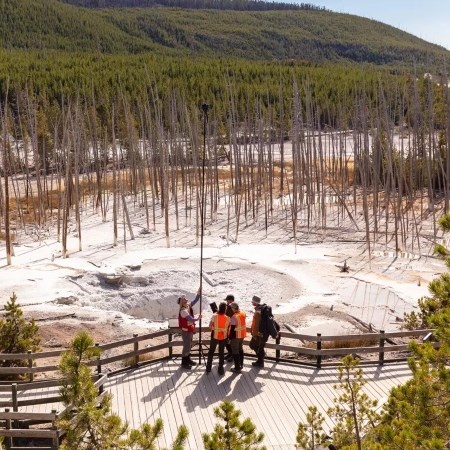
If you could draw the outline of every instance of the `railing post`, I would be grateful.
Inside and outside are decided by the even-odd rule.
[[[171,359],[173,357],[173,353],[172,346],[170,346],[170,342],[171,343],[173,339],[173,335],[170,329],[169,330],[168,336],[169,350],[169,358]]]
[[[104,387],[102,383],[99,387],[99,395],[101,395],[104,391]],[[102,378],[103,374],[101,373],[97,374],[99,375],[99,381]]]
[[[379,365],[383,365],[384,363],[384,354],[385,336],[385,332],[384,330],[380,330],[380,334],[379,345],[380,348],[379,353]]]
[[[18,396],[17,383],[13,383],[11,386],[12,400],[13,412],[18,412]],[[17,420],[14,420],[14,428],[19,428],[19,424]]]
[[[57,450],[59,447],[59,443],[58,428],[56,424],[56,420],[53,420],[52,425],[52,430],[56,431],[55,432],[55,434],[52,439],[52,446],[53,450]],[[58,412],[54,409],[51,410],[51,412],[56,415],[55,416],[56,418],[57,413]]]
[[[12,383],[11,387],[12,395],[12,400],[13,412],[18,412],[18,398],[17,383]]]
[[[7,448],[11,448],[13,445],[13,440],[12,436],[8,436],[6,439],[6,446]],[[6,431],[11,429],[11,419],[6,419],[5,424]],[[11,409],[7,408],[5,410],[6,413],[9,413]]]
[[[31,357],[31,350],[28,350],[28,368],[31,369],[32,369],[33,365],[33,360]],[[28,374],[29,380],[29,382],[33,382],[34,378],[34,374],[35,373],[31,372]]]
[[[97,374],[101,374],[102,369],[101,364],[101,355],[99,354],[97,358]],[[97,348],[99,347],[99,343],[95,343],[95,347]]]
[[[317,335],[316,348],[318,352],[317,357],[317,362],[316,364],[318,369],[322,368],[321,367],[322,357],[321,353],[322,345],[321,337],[321,333],[317,333]]]
[[[278,362],[280,360],[281,354],[281,352],[277,347],[276,352],[276,361]],[[276,339],[276,344],[279,345],[280,345],[281,339],[281,333],[279,332]]]
[[[139,349],[139,342],[137,341],[135,342],[134,343],[134,352],[137,352]],[[134,365],[137,366],[139,362],[139,357],[137,354],[134,358]],[[138,337],[138,334],[133,334],[133,337],[136,338]]]

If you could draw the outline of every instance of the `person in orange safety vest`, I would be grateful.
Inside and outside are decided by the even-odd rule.
[[[243,345],[244,338],[246,337],[246,315],[244,311],[240,311],[237,303],[231,303],[231,307],[233,314],[230,320],[230,333],[229,337],[233,356],[234,366],[231,371],[236,373],[240,373],[243,367],[244,354]]]
[[[207,373],[211,372],[213,358],[217,345],[219,349],[219,362],[218,371],[219,375],[224,375],[224,363],[225,359],[224,354],[225,346],[228,340],[230,323],[230,319],[226,314],[226,308],[227,306],[225,302],[221,302],[218,308],[218,312],[213,315],[210,322],[211,336],[211,341],[207,359],[206,370]]]

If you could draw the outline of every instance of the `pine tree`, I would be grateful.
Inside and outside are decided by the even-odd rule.
[[[358,367],[359,363],[359,359],[347,354],[342,360],[342,364],[338,368],[338,374],[339,384],[334,386],[336,390],[339,389],[343,392],[334,399],[334,407],[329,408],[328,413],[336,419],[336,424],[333,430],[333,444],[340,448],[355,448],[362,450],[362,437],[373,430],[379,418],[374,409],[377,404],[377,400],[371,400],[362,390],[366,382],[364,378],[363,370]]]
[[[325,419],[315,406],[309,406],[307,415],[306,416],[306,424],[299,422],[296,439],[296,448],[299,450],[314,450],[317,445],[324,445],[328,444],[328,438],[323,430],[323,423]]]
[[[17,302],[17,295],[13,293],[6,305],[4,318],[0,322],[0,353],[25,353],[29,350],[35,352],[39,350],[40,339],[38,335],[39,330],[33,318],[29,322],[24,318],[22,309]],[[4,360],[0,361],[1,367],[23,367],[28,365],[28,360],[19,359],[17,360]]]
[[[415,341],[410,345],[414,356],[409,360],[413,376],[406,384],[393,389],[384,409],[385,413],[380,424],[373,437],[369,437],[368,442],[377,444],[384,450],[435,450],[449,448],[450,444],[450,305],[450,273],[444,273],[437,279],[432,281],[429,286],[431,296],[423,299],[419,302],[420,310],[420,317],[425,326],[436,329],[433,333],[437,343],[430,342],[420,345]],[[438,223],[443,231],[450,231],[450,215],[445,215]],[[434,249],[445,260],[446,264],[450,266],[447,250],[442,245]]]
[[[211,434],[204,433],[203,438],[204,448],[207,450],[266,450],[266,446],[260,446],[264,438],[264,433],[256,433],[256,428],[250,418],[246,418],[242,423],[239,417],[241,413],[232,402],[225,400],[219,406],[214,409],[214,415],[225,422],[225,425],[217,424]]]
[[[63,353],[59,366],[60,371],[64,377],[64,382],[61,391],[63,402],[67,408],[67,412],[59,422],[59,426],[65,434],[65,440],[59,449],[64,450],[88,449],[96,450],[126,449],[126,439],[122,438],[128,430],[128,426],[122,422],[119,416],[111,412],[111,397],[108,393],[98,400],[98,391],[92,379],[92,372],[87,363],[99,355],[99,350],[93,346],[94,342],[87,332],[82,331],[71,341],[69,350]]]
[[[418,303],[419,309],[419,313],[413,312],[405,315],[405,328],[410,329],[415,329],[421,327],[425,328],[433,326],[430,319],[435,314],[450,308],[450,273],[442,273],[437,279],[432,280],[429,285],[430,296],[419,299]],[[450,252],[443,244],[436,244],[433,253],[442,259],[445,263],[447,267],[450,267]],[[446,214],[440,218],[438,222],[440,229],[444,232],[450,231],[450,214]]]
[[[139,430],[133,429],[130,433],[127,443],[129,450],[158,450],[157,439],[161,434],[163,429],[163,423],[162,419],[157,419],[155,425],[145,424],[142,425]],[[177,435],[171,449],[174,450],[183,450],[185,442],[188,436],[188,429],[183,425],[179,427]]]
[[[61,391],[64,404],[67,408],[67,412],[58,424],[65,434],[65,440],[59,448],[65,450],[157,450],[157,440],[163,429],[163,423],[161,419],[157,420],[155,425],[143,424],[140,429],[133,429],[129,431],[127,424],[122,421],[120,417],[112,412],[112,398],[110,394],[105,394],[101,397],[98,396],[98,391],[92,379],[92,372],[87,363],[98,357],[100,353],[98,348],[93,346],[94,342],[87,332],[82,331],[72,340],[69,350],[62,355],[59,368],[64,377],[64,381]],[[188,435],[187,427],[180,426],[171,450],[182,450]]]

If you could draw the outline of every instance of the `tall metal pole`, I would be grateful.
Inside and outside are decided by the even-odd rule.
[[[210,106],[205,103],[201,105],[203,113],[203,154],[202,163],[201,186],[200,211],[201,219],[200,255],[200,314],[202,314],[203,298],[203,241],[204,235],[205,213],[205,205],[206,201],[205,194],[205,172],[206,150],[206,127],[208,120],[208,111]],[[202,351],[202,319],[200,316],[199,325],[199,364],[201,363]]]

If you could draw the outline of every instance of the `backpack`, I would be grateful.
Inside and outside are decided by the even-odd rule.
[[[266,305],[264,305],[264,306],[261,310],[261,320],[264,321],[264,328],[266,331],[266,333],[274,339],[276,339],[280,330],[280,326],[279,325],[276,321],[273,316],[271,307]]]

